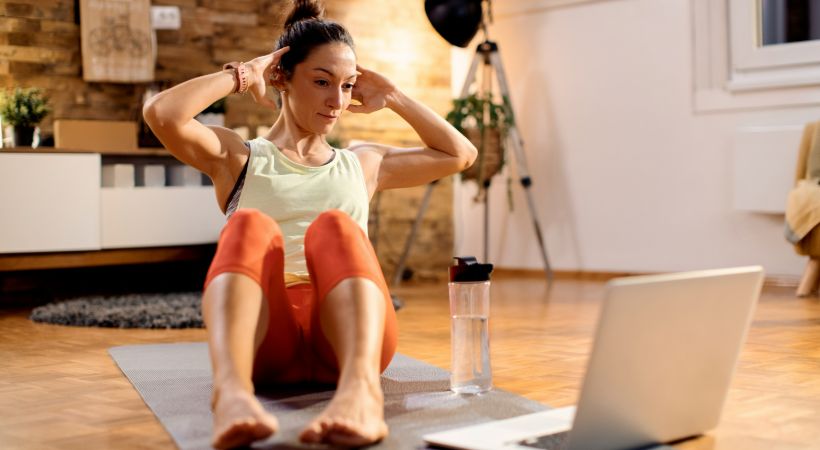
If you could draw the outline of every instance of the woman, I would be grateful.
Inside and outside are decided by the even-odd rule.
[[[264,383],[312,381],[337,383],[337,390],[327,408],[305,427],[299,438],[304,442],[356,446],[377,442],[387,435],[379,376],[392,358],[396,344],[396,319],[386,284],[366,234],[368,204],[375,191],[420,185],[463,170],[473,163],[477,152],[470,142],[430,109],[407,96],[384,76],[357,65],[351,36],[341,25],[321,19],[322,9],[312,0],[297,0],[274,52],[245,63],[228,63],[223,71],[189,80],[152,98],[144,107],[145,120],[173,156],[207,174],[213,181],[218,202],[228,216],[204,287],[203,306],[214,378],[212,406],[214,416],[213,445],[218,448],[243,446],[277,432],[277,419],[265,411],[254,396],[254,387]],[[341,150],[330,147],[325,140],[343,111],[366,114],[386,108],[395,112],[415,130],[426,147],[402,149],[368,142]],[[192,118],[213,102],[229,94],[249,92],[261,107],[278,107],[265,95],[269,85],[278,90],[281,107],[278,119],[265,136],[246,142],[232,130],[201,124]]]

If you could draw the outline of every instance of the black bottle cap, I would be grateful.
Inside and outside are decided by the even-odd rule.
[[[453,265],[449,267],[449,278],[450,282],[481,282],[490,280],[490,275],[493,269],[493,264],[480,264],[474,256],[465,256],[463,257],[455,257],[453,260]]]

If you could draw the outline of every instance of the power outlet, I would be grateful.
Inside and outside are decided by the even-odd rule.
[[[176,30],[181,28],[181,19],[180,8],[177,6],[152,6],[151,8],[152,28],[156,30]]]

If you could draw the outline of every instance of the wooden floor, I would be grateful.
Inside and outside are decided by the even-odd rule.
[[[115,345],[205,340],[203,330],[116,330],[67,327],[35,324],[27,320],[28,309],[0,310],[0,449],[174,448],[170,438],[105,351]],[[709,450],[820,449],[820,302],[815,298],[795,298],[793,288],[767,287],[761,300],[719,427],[705,436],[679,444],[676,448]],[[550,289],[540,278],[506,278],[493,281],[491,326],[494,385],[555,407],[575,403],[604,289],[601,281],[558,279]],[[407,303],[400,313],[400,352],[446,368],[449,364],[449,324],[446,285],[403,287],[395,292]]]

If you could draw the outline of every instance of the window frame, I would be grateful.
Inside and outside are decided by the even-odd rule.
[[[760,39],[757,27],[760,4],[758,0],[692,0],[693,61],[694,77],[694,110],[701,112],[738,109],[755,109],[788,106],[820,104],[820,44],[819,40],[764,46],[758,45]]]

